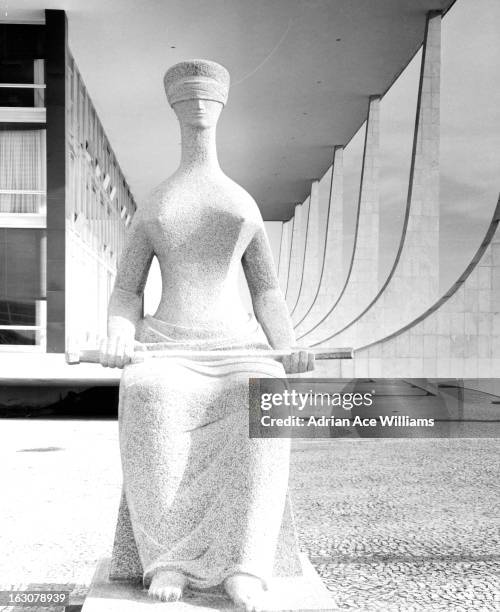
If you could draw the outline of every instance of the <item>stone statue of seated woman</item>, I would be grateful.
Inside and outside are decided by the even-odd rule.
[[[303,372],[313,369],[314,353],[297,348],[291,320],[278,282],[261,214],[253,198],[220,170],[216,150],[216,125],[229,93],[229,73],[219,63],[195,59],[171,67],[164,77],[167,98],[179,120],[182,139],[182,157],[179,169],[153,191],[131,222],[109,306],[108,337],[101,349],[101,362],[104,366],[125,368],[120,385],[119,428],[125,494],[143,573],[143,582],[152,597],[171,602],[181,598],[185,585],[203,589],[222,584],[234,603],[246,610],[260,610],[266,584],[270,577],[288,486],[289,440],[248,438],[248,378]],[[160,343],[166,348],[196,350],[248,349],[248,357],[196,360],[175,358],[157,359],[141,364],[130,364],[135,342]],[[142,297],[152,257],[157,256],[162,276],[161,300],[154,316],[142,316]],[[240,298],[238,277],[241,263],[250,289],[254,315],[249,315]],[[252,349],[293,349],[282,363],[267,357],[252,357]]]

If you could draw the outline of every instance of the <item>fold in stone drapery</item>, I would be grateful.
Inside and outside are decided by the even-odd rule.
[[[126,367],[121,381],[119,418],[124,487],[134,535],[143,571],[143,581],[146,586],[157,570],[168,569],[184,572],[193,587],[208,588],[221,583],[227,576],[240,572],[255,575],[266,583],[272,574],[276,547],[280,531],[288,485],[289,439],[250,439],[248,435],[248,378],[253,377],[285,377],[282,364],[270,358],[231,358],[200,361],[181,358],[153,359]],[[144,343],[171,342],[173,348],[189,348],[201,350],[232,348],[270,348],[255,319],[250,319],[246,327],[233,335],[208,328],[193,329],[170,325],[147,316],[138,327],[137,339]]]

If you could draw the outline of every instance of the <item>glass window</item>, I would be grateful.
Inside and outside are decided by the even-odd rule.
[[[35,345],[39,344],[38,338],[40,333],[36,330],[14,329],[8,329],[0,328],[0,344],[9,345]]]
[[[44,71],[44,59],[35,59],[34,62],[34,83],[42,86],[45,82]],[[36,88],[34,91],[34,107],[45,107],[45,93],[43,88]]]
[[[45,230],[22,228],[0,228],[0,345],[33,345],[44,346],[45,340],[46,318],[45,264],[46,258]]]
[[[16,301],[21,300],[45,299],[45,230],[34,229],[0,228],[0,300]]]
[[[0,299],[0,325],[37,326],[37,304],[36,300],[6,300]]]
[[[30,213],[41,214],[45,211],[46,193],[46,159],[45,130],[0,130],[0,158],[2,162],[0,166],[0,213]]]
[[[34,70],[35,66],[32,59],[4,59],[0,61],[0,83],[9,83],[32,84],[34,83]]]
[[[5,107],[31,107],[35,106],[35,88],[3,87],[0,90],[0,106]]]
[[[44,63],[42,59],[38,59],[16,60],[13,59],[0,61],[0,84],[10,84],[21,85],[24,87],[4,87],[0,88],[0,106],[9,107],[24,107],[43,106],[44,92],[43,88],[36,88],[32,87],[34,84],[43,85],[44,81]]]

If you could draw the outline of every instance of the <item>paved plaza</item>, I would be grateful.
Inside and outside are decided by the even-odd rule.
[[[297,526],[302,545],[333,595],[334,609],[375,611],[450,610],[458,612],[498,610],[500,573],[499,536],[499,451],[496,439],[335,439],[294,441],[291,481]],[[98,559],[110,555],[121,486],[116,420],[27,420],[5,419],[0,422],[1,481],[2,501],[0,508],[1,588],[63,585],[72,591],[71,603],[82,604]]]

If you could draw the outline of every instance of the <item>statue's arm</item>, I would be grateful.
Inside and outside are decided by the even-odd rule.
[[[256,232],[245,251],[242,260],[243,267],[252,300],[254,312],[271,346],[276,349],[295,347],[296,339],[291,319],[284,297],[280,288],[274,264],[272,253],[263,224]]]
[[[282,359],[285,371],[290,374],[309,371],[314,369],[314,352],[296,347],[296,340],[291,317],[278,281],[272,253],[262,219],[259,226],[243,255],[242,260],[243,267],[252,299],[254,313],[273,349],[291,349],[292,353]]]
[[[103,365],[121,367],[130,360],[133,350],[136,325],[142,315],[142,306],[143,294],[154,251],[146,231],[142,215],[138,211],[134,216],[128,232],[117,270],[117,275],[108,308],[107,345],[101,348],[101,361]]]
[[[309,371],[314,369],[314,352],[296,347],[296,339],[290,315],[282,292],[280,288],[272,254],[266,232],[262,223],[251,240],[242,258],[242,263],[252,300],[254,312],[272,348],[279,349],[291,349],[292,353],[282,359],[284,368],[287,373],[297,373]]]

